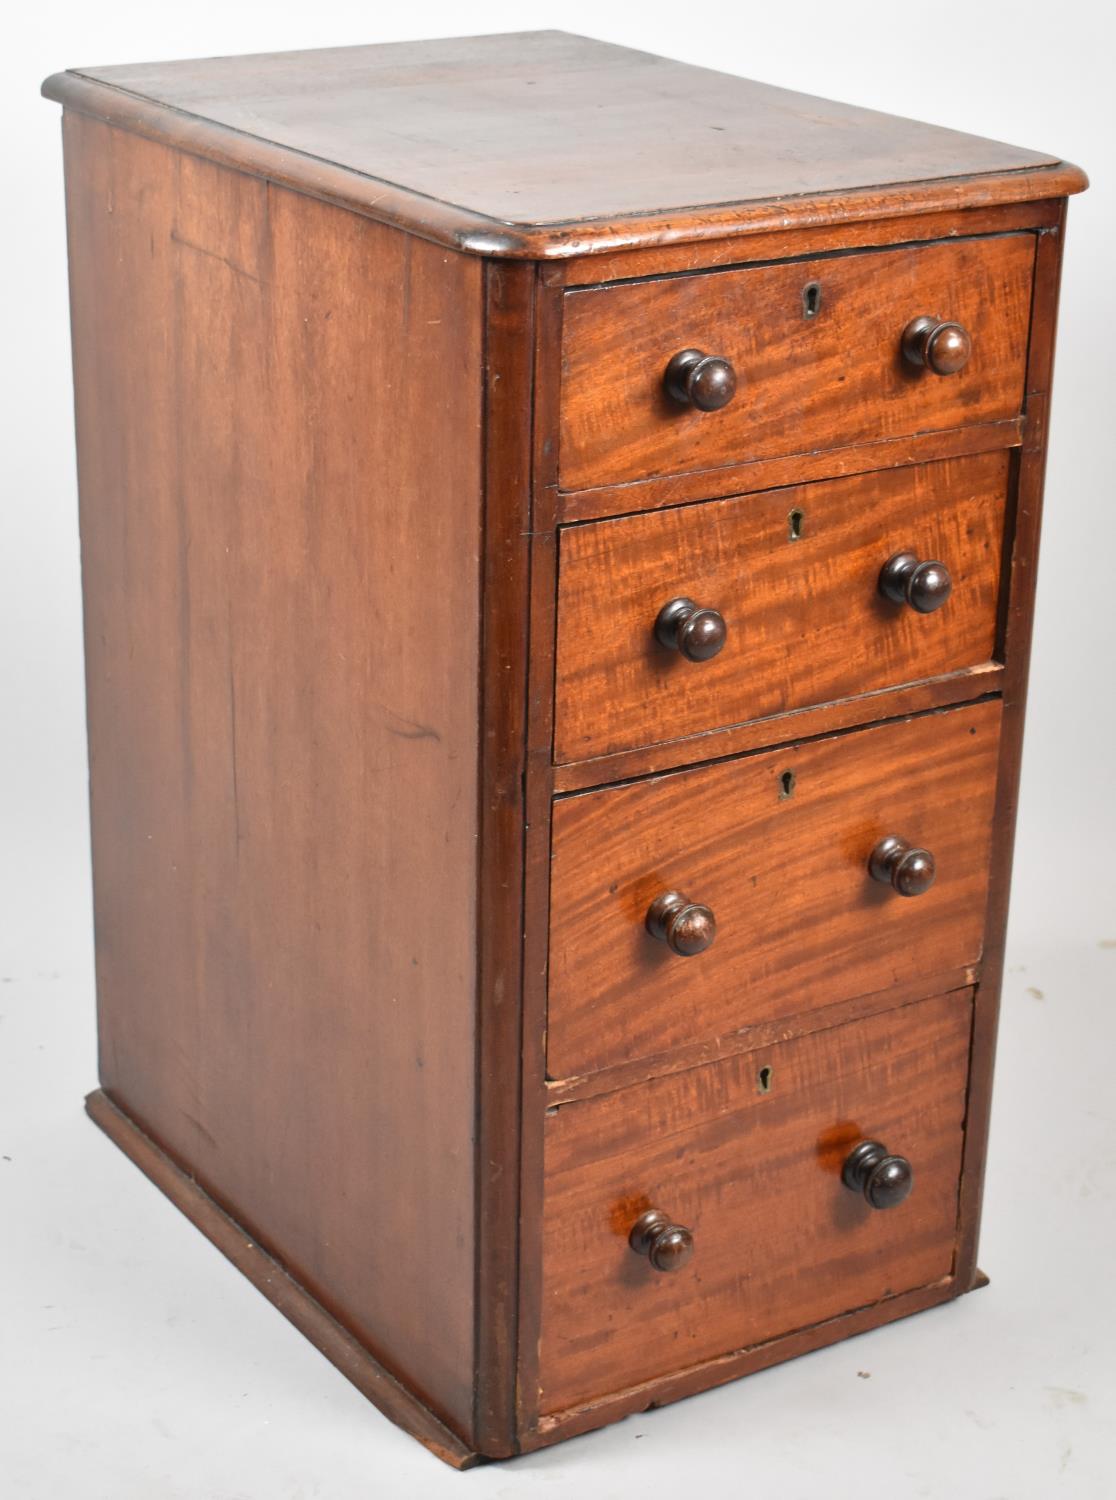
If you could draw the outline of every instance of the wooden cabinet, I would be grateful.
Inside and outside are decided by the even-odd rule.
[[[1086,179],[1057,159],[553,32],[60,73],[44,89],[63,104],[85,607],[100,1055],[93,1118],[373,1402],[453,1465],[521,1453],[943,1301],[979,1285],[976,1250],[1021,741],[1065,201]]]

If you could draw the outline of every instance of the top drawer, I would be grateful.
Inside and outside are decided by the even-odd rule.
[[[571,490],[1012,418],[1022,409],[1035,236],[1021,233],[848,254],[572,291],[563,300],[560,485]],[[721,409],[704,411],[667,393],[664,376],[671,357],[690,348],[730,362],[736,379],[735,395]],[[961,324],[971,351],[963,368],[943,375],[903,354],[904,331],[918,317]],[[952,364],[942,338],[936,363]]]

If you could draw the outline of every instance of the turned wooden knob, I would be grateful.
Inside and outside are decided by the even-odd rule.
[[[719,653],[727,638],[726,621],[716,609],[699,606],[690,598],[680,597],[671,600],[662,607],[656,619],[654,630],[657,641],[666,648],[679,651],[684,657],[693,662],[706,661]]]
[[[716,932],[716,920],[709,906],[692,902],[675,890],[660,895],[651,903],[646,916],[647,931],[655,938],[666,943],[674,954],[685,957],[700,954],[712,945]]]
[[[632,1227],[629,1238],[630,1247],[638,1254],[646,1256],[655,1269],[662,1272],[676,1271],[688,1262],[693,1254],[694,1242],[691,1230],[672,1222],[668,1215],[657,1209],[651,1209],[642,1214]]]
[[[914,553],[904,551],[895,554],[885,563],[879,575],[878,586],[880,594],[895,604],[906,603],[918,613],[929,614],[940,608],[948,599],[952,591],[952,578],[945,564],[935,560],[920,561]]]
[[[737,383],[735,371],[730,361],[721,357],[708,355],[697,349],[685,349],[674,355],[668,363],[664,376],[664,386],[669,396],[680,404],[693,406],[702,411],[709,412],[721,409],[731,401],[736,391]]]
[[[912,320],[903,331],[901,342],[903,356],[913,365],[925,368],[940,376],[958,373],[967,365],[972,353],[972,343],[970,335],[960,324],[923,315]]]
[[[868,868],[872,878],[884,884],[889,884],[900,896],[911,897],[921,895],[930,889],[935,880],[936,868],[934,857],[928,850],[914,847],[901,837],[891,835],[878,842],[871,853]]]
[[[864,1140],[855,1147],[845,1161],[842,1173],[843,1182],[851,1190],[861,1194],[873,1209],[885,1209],[895,1207],[908,1197],[913,1187],[913,1173],[910,1161],[902,1156],[890,1154],[885,1146],[876,1141]]]

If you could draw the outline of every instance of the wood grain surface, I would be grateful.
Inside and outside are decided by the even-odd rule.
[[[66,129],[91,775],[101,1079],[106,1091],[327,1309],[457,1432],[469,1433],[474,1393],[476,863],[483,272],[481,263],[251,178],[73,116]]]
[[[651,1078],[688,1071],[698,1066],[795,1037],[827,1030],[926,998],[926,977],[918,975],[889,985],[886,990],[842,1000],[797,1014],[762,1020],[716,1038],[678,1046],[657,1055],[635,1059],[630,1064],[613,1066],[598,1072],[545,1081],[544,1107],[600,1096]],[[970,963],[936,974],[933,986],[944,992],[978,985],[982,965]]]
[[[680,1045],[720,1036],[747,1024],[804,1011],[977,960],[981,950],[998,748],[999,703],[988,701],[630,784],[558,799],[553,815],[547,1061],[551,1078],[583,1074]],[[650,901],[669,889],[712,907],[719,925],[713,947],[695,957],[679,958],[644,930]],[[937,883],[926,895],[906,899],[869,878],[865,864],[876,841],[892,833],[930,849],[938,861]],[[793,795],[785,795],[785,775],[793,776]]]
[[[653,245],[548,261],[539,268],[543,286],[572,287],[773,261],[822,253],[962,238],[1021,230],[1036,230],[1058,224],[1065,200],[1039,199],[941,211],[926,202],[925,209],[889,218],[818,224],[808,227],[784,226],[705,242]]]
[[[796,93],[576,35],[544,31],[284,53],[81,69],[86,76],[249,133],[509,223],[527,224],[613,217],[654,207],[669,210],[807,193],[1050,165],[1057,159],[951,130]]]
[[[560,484],[568,490],[1009,418],[1022,410],[1035,236],[1023,233],[872,251],[569,291],[564,301]],[[726,358],[735,366],[739,388],[733,402],[718,412],[700,412],[668,398],[662,378],[671,356],[685,347]],[[907,364],[899,349],[906,323],[922,314],[959,321],[973,337],[973,357],[961,373],[942,378]],[[816,317],[803,317],[803,289],[816,281],[822,297]]]
[[[476,1055],[457,1058],[459,1069],[476,1068],[477,1108],[475,1155],[477,1176],[475,1446],[489,1456],[506,1456],[518,1449],[517,1382],[520,1227],[519,1181],[513,1165],[519,1158],[523,1114],[520,1095],[522,1034],[523,871],[528,820],[525,728],[530,637],[523,624],[530,608],[531,489],[535,278],[531,265],[495,262],[485,264],[484,437],[484,536],[481,579],[480,824],[476,852],[478,976]],[[538,1120],[527,1118],[526,1130],[533,1137],[539,1133]]]
[[[945,1278],[953,1265],[971,1014],[971,990],[961,990],[865,1020],[554,1110],[546,1121],[542,1323],[540,1337],[540,1410],[551,1413]],[[841,1183],[841,1165],[853,1144],[874,1138],[912,1162],[915,1189],[901,1206],[876,1212]],[[657,1273],[628,1247],[627,1234],[640,1212],[655,1205],[692,1230],[696,1249],[690,1264],[671,1274]]]
[[[1020,415],[1006,420],[865,442],[843,447],[808,451],[771,458],[729,463],[714,469],[694,470],[572,492],[554,490],[554,505],[557,523],[568,524],[747,493],[757,493],[765,489],[856,475],[897,467],[1018,447],[1023,441],[1027,418]]]
[[[825,735],[873,722],[896,719],[987,697],[1000,689],[1004,668],[996,661],[970,669],[904,685],[707,732],[686,739],[646,745],[634,750],[551,766],[551,780],[555,793],[595,789],[611,781],[624,782],[649,775]]]
[[[682,737],[978,666],[994,655],[1009,454],[995,453],[778,490],[563,529],[560,546],[555,694],[555,761],[562,763]],[[719,611],[728,626],[725,646],[713,659],[694,663],[658,643],[652,629],[661,606],[680,595]],[[903,549],[947,564],[954,591],[941,609],[925,615],[882,598],[877,585],[882,563]]]
[[[46,80],[47,96],[223,159],[477,253],[534,257],[682,238],[716,238],[727,230],[917,211],[935,197],[942,208],[1055,195],[1083,187],[1083,174],[1052,157],[942,128],[791,92],[598,41],[551,31],[109,67],[86,67]]]
[[[524,1440],[523,1451],[534,1451],[636,1414],[641,1414],[760,1371],[940,1305],[989,1283],[980,1272],[968,1285],[955,1275],[948,1275],[915,1290],[884,1299],[786,1335],[692,1365],[683,1370],[646,1380],[566,1410],[541,1417],[536,1427]]]
[[[976,997],[972,1049],[972,1082],[967,1112],[960,1212],[958,1274],[967,1278],[976,1270],[987,1156],[997,1035],[1006,952],[1015,832],[1020,792],[1028,680],[1043,510],[1043,497],[1066,211],[1064,201],[1059,224],[1041,238],[1036,262],[1035,295],[1027,377],[1028,436],[1019,457],[1011,545],[1006,560],[1001,629],[1004,661],[1003,716],[993,852],[985,926],[985,964]]]

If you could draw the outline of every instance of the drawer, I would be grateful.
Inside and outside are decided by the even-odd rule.
[[[554,757],[561,763],[685,736],[976,666],[994,655],[1009,455],[1001,451],[564,528],[560,539]],[[718,654],[701,659],[707,647],[656,634],[661,610],[680,597],[718,614]],[[897,554],[945,563],[952,589],[931,589],[916,569],[909,589],[881,593],[882,567]]]
[[[961,991],[551,1111],[546,1118],[540,1379],[543,1412],[558,1411],[949,1277],[953,1263],[972,1003],[971,991]],[[909,1164],[909,1196],[878,1209],[842,1180],[845,1162],[859,1144],[873,1140]],[[652,1210],[690,1231],[691,1258],[664,1271],[630,1247],[629,1235],[640,1216]],[[908,1176],[896,1162],[893,1193],[877,1193],[879,1202],[900,1197]],[[670,1238],[658,1252],[660,1263],[670,1265]]]
[[[564,297],[560,431],[560,485],[572,490],[1012,418],[1022,410],[1035,239],[1029,232],[831,256],[570,291]],[[663,380],[672,356],[689,348],[730,362],[736,375],[736,395],[720,410],[703,411],[668,394]],[[969,336],[972,352],[963,370],[943,375],[908,361],[901,349],[904,331],[918,317],[960,323]]]
[[[550,1077],[571,1077],[733,1032],[745,1026],[914,982],[979,960],[984,926],[1000,720],[1000,702],[990,701],[741,757],[714,765],[558,799],[553,809],[547,1055]],[[869,873],[870,858],[881,841],[893,837],[930,852],[937,866],[934,884],[919,895],[904,896]],[[683,955],[647,930],[648,914],[667,893],[678,893],[696,908],[669,925],[675,947],[697,949],[710,932],[702,910],[711,912],[717,926],[711,946]]]

